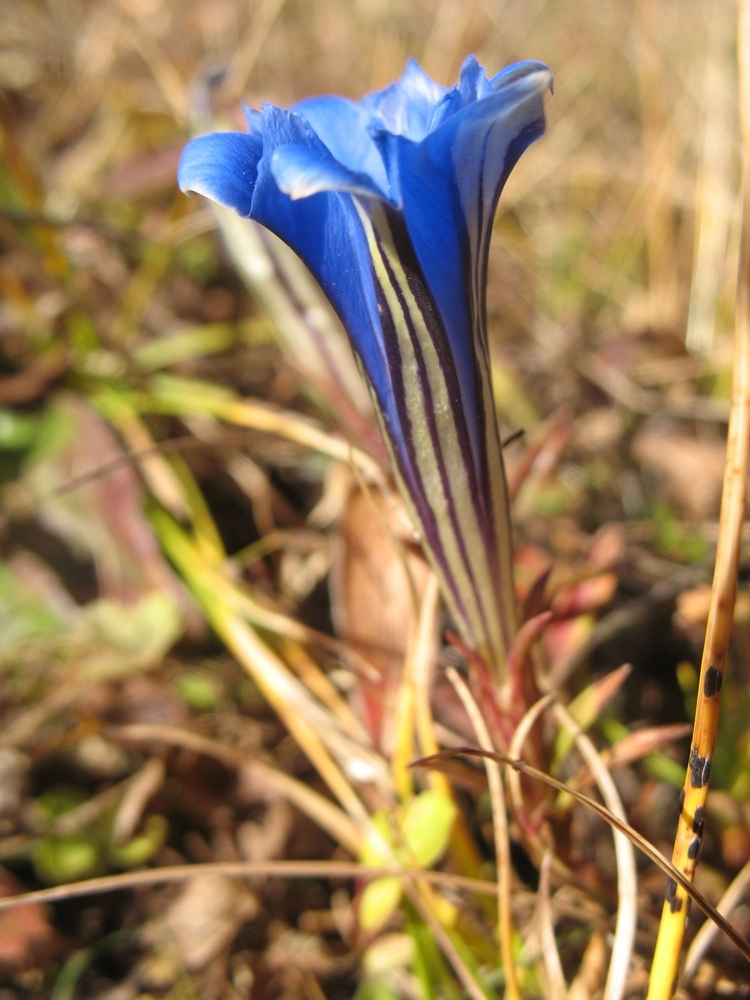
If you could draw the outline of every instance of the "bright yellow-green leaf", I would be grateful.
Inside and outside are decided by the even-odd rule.
[[[32,862],[37,876],[45,883],[56,884],[74,881],[93,875],[99,867],[99,860],[96,848],[92,843],[82,837],[60,837],[45,839],[38,844],[32,854]]]
[[[144,832],[123,845],[111,845],[109,851],[109,860],[120,867],[127,868],[138,866],[146,863],[159,851],[164,844],[168,833],[168,824],[165,818],[159,815],[152,815],[147,820]]]
[[[174,683],[179,694],[188,706],[198,711],[205,712],[215,711],[220,704],[223,694],[222,685],[216,677],[208,673],[199,671],[191,671],[177,677]]]
[[[429,867],[437,861],[447,848],[451,830],[457,814],[456,807],[452,799],[441,792],[429,790],[418,795],[408,804],[401,828],[401,834],[411,857],[421,867]]]
[[[372,881],[364,890],[360,899],[359,918],[361,928],[366,931],[374,931],[382,927],[400,903],[402,892],[401,880],[396,876],[386,876]]]
[[[393,835],[389,818],[385,811],[379,810],[372,815],[370,827],[366,835],[365,842],[360,854],[360,859],[363,864],[377,867],[393,863],[394,859],[392,851]]]

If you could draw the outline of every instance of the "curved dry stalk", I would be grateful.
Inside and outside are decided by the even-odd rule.
[[[546,994],[549,1000],[566,1000],[568,992],[554,931],[554,923],[550,895],[550,873],[553,854],[551,850],[546,850],[540,868],[537,914],[541,952],[546,976]]]
[[[456,974],[461,981],[468,995],[474,1000],[486,1000],[486,994],[465,963],[447,932],[429,904],[420,894],[417,885],[412,884],[404,885],[404,891],[421,916],[427,926],[431,927],[436,940],[443,952],[450,962]]]
[[[355,467],[367,481],[381,485],[386,482],[381,466],[366,453],[343,439],[325,431],[308,418],[295,413],[277,410],[256,400],[242,400],[225,404],[215,411],[215,416],[228,423],[280,436],[311,450],[316,451]]]
[[[437,649],[436,644],[440,603],[439,585],[435,574],[430,573],[409,644],[396,705],[396,745],[391,764],[395,786],[403,800],[413,795],[413,777],[408,765],[414,754],[414,734],[419,734],[422,745],[424,733],[419,731],[420,714],[417,703],[418,695],[417,678],[429,673],[429,665],[434,661]]]
[[[697,971],[701,959],[712,943],[718,931],[717,926],[710,921],[706,921],[694,938],[687,953],[684,971],[684,977],[686,981],[690,981]],[[728,917],[740,902],[747,892],[750,885],[750,862],[747,862],[729,886],[717,906],[717,910],[723,915]]]
[[[741,0],[739,7],[738,32],[739,96],[743,162],[743,211],[735,320],[735,358],[724,477],[715,568],[701,668],[692,742],[673,854],[673,862],[688,882],[692,882],[700,853],[710,770],[718,726],[720,695],[733,620],[742,529],[744,519],[750,444],[750,0]],[[648,1000],[669,1000],[675,987],[687,913],[687,894],[683,884],[669,880],[653,961]]]
[[[341,804],[363,833],[370,828],[370,818],[364,805],[345,773],[356,771],[384,787],[390,787],[384,761],[378,754],[351,738],[330,712],[314,698],[301,682],[294,677],[279,658],[235,612],[221,591],[217,593],[212,586],[215,575],[186,534],[162,512],[154,512],[153,519],[165,549],[186,580],[212,627],[255,681],[268,703],[279,716]]]
[[[591,1000],[592,996],[597,995],[605,976],[608,949],[602,933],[595,931],[592,936],[585,951],[577,974],[571,984],[567,1000]]]
[[[448,668],[446,674],[456,691],[472,723],[478,740],[489,756],[484,759],[491,799],[497,870],[498,924],[502,961],[506,984],[506,996],[511,1000],[522,1000],[516,972],[513,950],[513,930],[511,900],[511,865],[507,815],[500,769],[491,756],[493,746],[489,732],[481,712],[467,685],[453,668]]]
[[[425,755],[439,752],[440,747],[436,738],[430,698],[432,685],[432,677],[435,661],[434,656],[423,655],[416,658],[413,667],[415,730],[420,752]],[[481,871],[481,858],[463,812],[459,808],[451,835],[452,850],[460,871],[475,876]],[[442,605],[440,597],[439,582],[435,574],[428,575],[423,600],[423,605],[420,615],[426,616],[426,620],[434,616],[436,626]],[[453,789],[445,775],[433,771],[428,778],[432,789],[447,796],[453,796]]]
[[[574,788],[519,759],[498,751],[487,751],[477,747],[464,747],[451,748],[413,762],[412,766],[436,766],[448,759],[459,756],[489,758],[540,781],[561,792],[569,795],[626,836],[639,850],[679,885],[683,887],[694,902],[722,931],[750,963],[750,943],[739,934],[696,887],[657,849],[647,839],[604,806]]]
[[[344,439],[328,432],[313,420],[297,413],[281,410],[269,404],[252,399],[241,399],[228,392],[219,394],[214,387],[198,382],[189,383],[172,376],[157,376],[149,384],[147,392],[137,398],[138,410],[144,413],[154,412],[182,416],[206,413],[227,424],[276,436],[356,468],[368,482],[384,486],[386,478],[380,465],[363,450],[354,446]],[[204,388],[211,391],[201,392]]]
[[[526,712],[518,724],[514,732],[509,745],[508,752],[511,757],[517,758],[521,756],[526,739],[534,725],[544,710],[550,706],[556,697],[552,692],[538,699]],[[511,769],[507,774],[507,783],[509,797],[513,814],[517,817],[523,812],[523,795],[520,777],[520,773]],[[540,865],[547,853],[546,848],[539,837],[531,834],[526,828],[526,824],[520,823],[520,827],[523,831],[526,843],[536,864]]]
[[[603,996],[605,1000],[620,1000],[626,988],[628,970],[634,946],[637,918],[637,881],[634,852],[631,843],[623,833],[616,829],[613,832],[617,865],[618,907],[614,943]],[[626,822],[624,807],[611,775],[602,762],[592,742],[562,705],[557,704],[552,708],[558,720],[573,736],[577,748],[587,764],[609,810],[622,821]]]
[[[371,879],[396,876],[410,883],[420,882],[492,896],[497,894],[497,883],[438,871],[407,869],[398,866],[380,867],[345,861],[277,861],[243,862],[237,861],[178,865],[105,876],[0,898],[0,912],[29,904],[42,904],[130,889],[181,882],[198,876],[213,875],[248,878],[292,878]]]
[[[240,769],[248,775],[250,779],[271,789],[274,794],[282,796],[324,830],[339,844],[355,856],[362,847],[362,838],[359,828],[342,809],[312,788],[266,762],[255,758],[249,758],[246,754],[193,731],[173,726],[146,724],[107,727],[104,736],[115,741],[152,742],[179,747],[217,759],[227,766]]]
[[[312,701],[303,686],[289,675],[282,664],[246,624],[220,608],[205,609],[212,626],[243,667],[250,673],[268,703],[279,716],[341,804],[363,832],[370,826],[370,820],[364,805],[353,787],[329,751],[337,750],[337,757],[353,751],[352,741],[337,732],[333,717]],[[294,698],[295,694],[305,692],[303,698]],[[310,714],[317,719],[315,725],[311,724]],[[362,766],[369,769],[364,761]]]

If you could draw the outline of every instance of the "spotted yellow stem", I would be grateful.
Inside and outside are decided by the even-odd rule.
[[[673,865],[692,882],[700,855],[709,778],[719,719],[720,694],[726,665],[734,610],[742,528],[744,517],[750,443],[750,0],[739,0],[738,47],[740,106],[743,166],[742,175],[743,213],[735,321],[735,361],[716,561],[701,668],[693,735],[673,852]],[[667,1000],[675,990],[687,913],[687,892],[673,880],[669,878],[651,973],[648,1000]]]

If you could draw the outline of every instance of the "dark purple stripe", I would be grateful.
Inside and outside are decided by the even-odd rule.
[[[400,436],[403,440],[407,454],[403,455],[401,449],[396,446],[399,436],[390,429],[387,410],[381,405],[377,407],[391,443],[392,451],[417,512],[430,549],[441,568],[445,579],[452,592],[454,600],[464,618],[468,621],[465,605],[455,583],[440,542],[435,516],[427,501],[425,488],[419,470],[412,433],[411,420],[405,401],[406,394],[402,373],[402,359],[398,344],[398,337],[388,303],[379,280],[373,269],[373,279],[385,345],[387,361],[392,381],[393,394],[400,427]]]
[[[409,286],[432,338],[446,385],[460,447],[465,456],[471,456],[471,448],[461,401],[460,391],[444,327],[425,283],[402,218],[394,212],[390,212],[388,220],[399,260],[405,272]],[[425,411],[430,435],[437,460],[442,487],[447,500],[451,525],[458,543],[459,553],[472,586],[479,612],[484,622],[485,634],[489,634],[485,613],[485,606],[478,591],[465,541],[459,524],[450,486],[450,480],[434,417],[434,406],[423,351],[407,303],[384,254],[377,231],[374,231],[390,283],[396,294],[403,312],[418,367],[420,389],[425,400]],[[477,518],[480,536],[485,535],[482,530],[481,511],[477,509],[475,501],[477,493],[473,462],[469,461],[465,466],[469,482],[470,500]]]

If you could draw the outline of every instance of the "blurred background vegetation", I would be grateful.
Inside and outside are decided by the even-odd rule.
[[[723,470],[739,228],[734,3],[728,0],[182,0],[0,0],[0,894],[181,862],[393,857],[366,846],[372,826],[428,868],[448,847],[448,793],[437,779],[430,787],[443,803],[416,795],[396,760],[404,747],[427,752],[427,737],[387,729],[402,708],[414,617],[408,595],[424,593],[425,568],[379,478],[380,448],[356,382],[337,398],[311,361],[304,333],[309,324],[340,336],[322,301],[283,252],[177,192],[175,174],[181,147],[208,119],[240,123],[240,97],[253,107],[333,91],[355,99],[395,79],[411,55],[440,83],[451,84],[471,51],[492,73],[518,58],[544,59],[556,73],[546,137],[526,153],[503,194],[490,255],[488,306],[498,410],[506,432],[526,432],[506,450],[515,496],[519,593],[556,614],[539,652],[598,747],[622,751],[616,778],[630,821],[669,854],[686,749],[685,728],[694,700]],[[177,886],[138,889],[0,913],[0,973],[5,997],[105,997],[458,997],[466,994],[460,961],[482,996],[502,995],[492,911],[472,897],[369,894],[363,918],[363,882],[198,876]],[[578,998],[600,995],[617,898],[611,835],[583,812],[531,790],[532,834],[553,844],[561,862],[550,891],[563,971]],[[714,901],[750,858],[750,736],[747,693],[750,595],[740,589],[726,713],[715,766],[700,885]],[[553,995],[539,951],[537,865],[521,812],[512,819],[515,943],[526,995]],[[457,801],[478,868],[462,863],[454,831],[444,868],[493,876],[492,811],[479,772],[464,771]],[[443,670],[463,663],[438,628],[421,657],[436,667],[431,705],[436,743],[477,742]],[[633,996],[644,987],[664,877],[639,864],[639,930],[627,985]],[[694,995],[742,992],[747,972],[718,941],[698,970]],[[581,780],[580,761],[549,723],[538,751],[559,774]],[[633,670],[607,686],[601,679],[626,662]],[[740,906],[735,919],[748,932],[750,909]],[[434,845],[413,831],[437,828]]]

